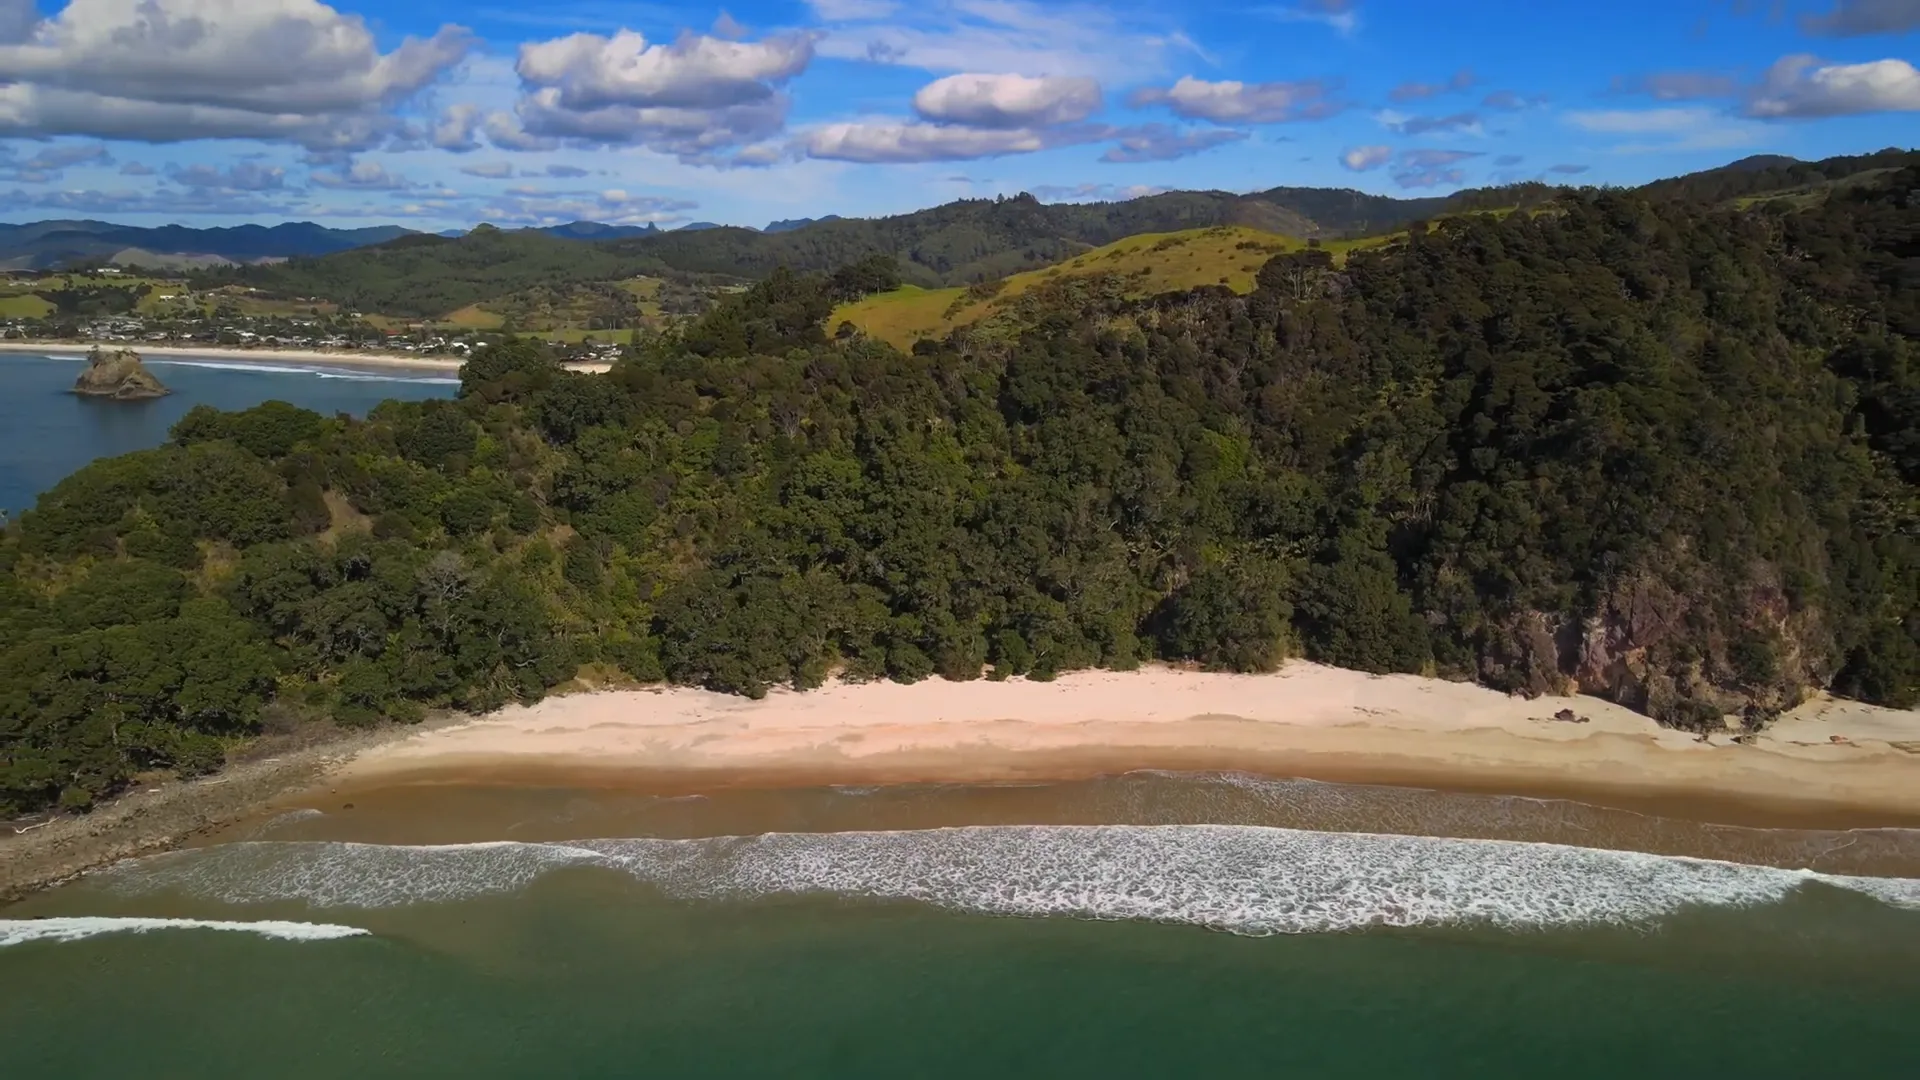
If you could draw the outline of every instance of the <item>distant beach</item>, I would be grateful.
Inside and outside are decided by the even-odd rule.
[[[84,355],[97,345],[103,348],[127,348],[143,356],[161,358],[201,358],[216,357],[238,363],[326,365],[383,369],[410,369],[457,373],[464,363],[461,358],[422,356],[401,353],[362,351],[334,351],[258,348],[247,349],[213,345],[179,346],[124,342],[79,343],[63,342],[38,343],[7,341],[0,343],[0,352]],[[594,362],[566,364],[569,370],[590,373],[606,373],[611,364]]]
[[[0,352],[45,354],[54,353],[85,354],[97,345],[102,348],[127,348],[144,356],[178,358],[217,357],[238,362],[312,364],[412,369],[457,372],[464,361],[456,358],[415,356],[383,352],[300,350],[259,348],[244,349],[211,345],[177,346],[127,342],[71,343],[66,342],[36,343],[9,341],[0,343]]]

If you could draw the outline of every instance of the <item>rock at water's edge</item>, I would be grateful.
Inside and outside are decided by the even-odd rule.
[[[139,356],[131,350],[122,349],[107,353],[96,347],[89,354],[87,368],[76,381],[74,393],[84,396],[124,401],[153,399],[167,395],[171,391],[146,369]]]

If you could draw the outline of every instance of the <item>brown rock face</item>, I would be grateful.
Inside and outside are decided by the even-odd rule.
[[[145,400],[164,396],[171,392],[145,368],[139,356],[132,351],[123,349],[107,352],[95,347],[89,354],[87,368],[76,381],[74,392],[83,396],[122,401]]]

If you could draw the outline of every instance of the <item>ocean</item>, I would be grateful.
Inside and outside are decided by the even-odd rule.
[[[383,400],[450,397],[457,391],[458,380],[438,371],[271,362],[241,363],[219,356],[146,358],[147,366],[174,392],[165,398],[144,402],[103,402],[85,399],[69,393],[85,359],[77,354],[0,353],[0,511],[18,513],[61,479],[94,460],[164,444],[169,428],[194,406],[205,404],[232,411],[277,399],[327,415],[343,412],[361,415]]]
[[[1911,1077],[1920,1074],[1920,830],[1761,830],[1574,803],[1206,774],[1137,773],[1078,783],[688,792],[446,785],[317,791],[189,849],[118,864],[0,911],[0,1068],[9,1079],[90,1075],[229,1077],[1535,1077]]]

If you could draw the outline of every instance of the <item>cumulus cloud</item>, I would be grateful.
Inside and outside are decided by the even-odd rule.
[[[325,188],[388,191],[404,190],[412,186],[404,178],[394,175],[378,162],[360,160],[340,170],[314,170],[309,175],[312,183]]]
[[[1105,134],[1104,129],[1080,127],[998,129],[910,122],[832,123],[812,130],[804,140],[805,152],[813,158],[864,163],[894,163],[965,160],[1028,153],[1096,140]]]
[[[499,149],[532,152],[549,151],[559,148],[559,140],[534,135],[527,132],[518,117],[511,113],[500,111],[495,111],[488,114],[482,126],[488,141]]]
[[[544,173],[547,177],[566,179],[587,177],[590,170],[574,166],[562,164],[551,164],[545,167]]]
[[[1323,80],[1257,83],[1234,81],[1209,82],[1185,75],[1171,86],[1162,88],[1145,88],[1134,93],[1129,100],[1134,107],[1163,104],[1177,115],[1189,120],[1207,120],[1219,123],[1268,123],[1320,119],[1336,114],[1343,106],[1330,99],[1331,86]]]
[[[466,30],[448,25],[430,38],[408,38],[384,54],[364,21],[315,0],[71,0],[58,14],[33,23],[30,34],[15,33],[0,53],[0,134],[29,136],[68,133],[153,142],[211,138],[255,138],[291,141],[314,148],[369,145],[399,129],[391,109],[426,88],[466,55],[474,42]]]
[[[1248,138],[1248,132],[1223,128],[1184,130],[1161,124],[1148,124],[1115,133],[1115,145],[1101,155],[1100,160],[1109,163],[1138,163],[1174,160],[1196,154],[1212,148]]]
[[[1350,147],[1342,153],[1340,160],[1347,169],[1358,172],[1371,170],[1387,163],[1393,156],[1392,147],[1381,145]]]
[[[430,141],[435,148],[456,153],[467,153],[481,148],[476,133],[483,119],[483,112],[479,106],[468,103],[456,103],[445,108],[432,129]]]
[[[1056,125],[1084,120],[1102,106],[1099,83],[1087,77],[1030,77],[1014,74],[964,74],[948,75],[921,88],[912,99],[914,111],[927,121],[997,129]]]
[[[491,143],[504,149],[549,149],[564,143],[641,146],[695,163],[718,164],[727,149],[768,138],[784,128],[789,103],[779,87],[806,69],[813,56],[814,35],[788,33],[752,43],[688,34],[669,44],[653,43],[637,32],[623,30],[610,37],[584,33],[522,46],[516,67],[524,92],[513,114],[492,113],[482,125]]]
[[[1390,91],[1389,98],[1395,102],[1403,103],[1427,99],[1451,91],[1464,91],[1475,85],[1476,80],[1472,70],[1462,69],[1444,83],[1427,83],[1412,81],[1400,84]]]
[[[487,162],[463,166],[459,170],[462,174],[487,179],[503,179],[513,177],[515,170],[514,166],[508,162]]]
[[[202,191],[261,192],[281,190],[285,187],[285,170],[278,167],[268,167],[252,161],[242,161],[226,169],[206,164],[197,164],[169,169],[168,178],[185,187]]]
[[[799,142],[800,151],[812,158],[868,163],[966,160],[1032,152],[1095,141],[1116,133],[1113,128],[1082,122],[1102,105],[1098,82],[1084,77],[1029,77],[1020,75],[963,73],[935,80],[913,95],[914,120],[883,118],[825,124],[810,130]],[[1175,157],[1202,148],[1194,145],[1181,152],[1165,141],[1168,133],[1141,131],[1136,153],[1163,152]],[[769,164],[779,156],[775,148],[764,146],[744,149],[734,163],[749,165]]]
[[[1772,66],[1748,103],[1748,115],[1766,118],[1806,118],[1896,111],[1920,111],[1920,71],[1903,59],[1886,59],[1856,64],[1824,64],[1810,55],[1796,55],[1783,58]]]
[[[1800,21],[1803,31],[1815,35],[1839,37],[1905,33],[1920,27],[1920,3],[1915,0],[1834,0],[1833,9],[1824,15],[1803,15]]]

